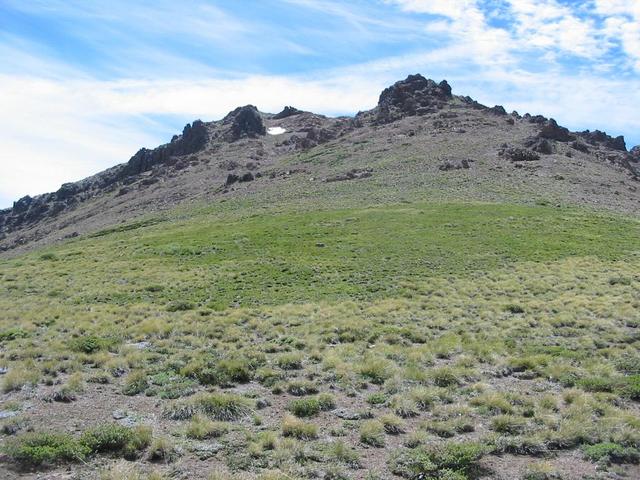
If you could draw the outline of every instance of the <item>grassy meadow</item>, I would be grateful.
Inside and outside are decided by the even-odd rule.
[[[496,458],[527,458],[511,479],[604,478],[610,471],[633,478],[640,453],[640,224],[636,219],[572,208],[474,203],[406,203],[359,209],[294,211],[286,210],[238,216],[203,212],[130,224],[0,262],[0,411],[8,413],[0,426],[4,468],[17,474],[73,467],[88,478],[333,479],[442,479],[505,478]],[[112,412],[126,404],[128,424]]]

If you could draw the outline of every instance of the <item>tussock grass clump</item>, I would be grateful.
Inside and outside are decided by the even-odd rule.
[[[287,392],[293,395],[298,396],[304,396],[318,393],[318,388],[315,383],[305,380],[296,380],[288,382],[286,388]]]
[[[164,416],[169,419],[178,420],[190,419],[198,413],[216,420],[225,421],[231,421],[249,415],[254,405],[247,399],[238,395],[216,392],[214,393],[204,393],[198,394],[191,398],[175,402],[167,407],[164,412]]]
[[[360,440],[363,444],[379,448],[385,447],[385,426],[380,420],[369,420],[361,423],[359,434]]]
[[[286,437],[291,437],[302,440],[311,440],[317,438],[318,434],[318,427],[314,423],[306,422],[290,415],[286,415],[282,422],[282,434]]]
[[[28,385],[36,385],[40,378],[39,372],[33,368],[16,367],[9,370],[9,372],[2,376],[2,391],[6,393],[19,390]]]
[[[296,352],[291,352],[289,353],[285,353],[279,356],[276,360],[277,366],[284,370],[297,370],[302,368],[304,357],[302,353]]]
[[[186,428],[186,437],[201,440],[209,438],[218,438],[226,434],[229,430],[229,426],[226,422],[214,421],[207,417],[201,414],[196,414],[191,419]]]
[[[389,434],[394,435],[400,434],[406,432],[406,425],[404,421],[396,415],[392,414],[388,414],[380,416],[379,420],[383,425],[385,432]]]
[[[133,396],[144,392],[149,386],[148,377],[145,371],[134,371],[129,374],[125,379],[122,391],[125,395]]]
[[[357,370],[361,376],[375,384],[382,384],[393,375],[392,367],[392,363],[383,358],[375,357],[371,357],[366,359],[358,366]]]
[[[148,451],[148,457],[150,461],[169,463],[175,461],[180,456],[180,452],[176,447],[172,439],[166,436],[161,436],[153,439]]]
[[[332,394],[324,393],[317,396],[318,397],[296,399],[290,402],[287,408],[297,417],[309,417],[314,416],[323,411],[327,411],[335,408],[335,400]]]
[[[527,425],[526,419],[512,415],[499,415],[491,418],[491,429],[499,433],[514,435],[523,433]]]

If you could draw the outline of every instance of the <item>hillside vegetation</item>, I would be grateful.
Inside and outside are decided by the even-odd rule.
[[[343,479],[606,478],[611,472],[637,479],[640,454],[640,223],[637,219],[572,207],[512,204],[408,202],[338,210],[268,206],[259,211],[236,204],[223,210],[186,208],[103,231],[0,262],[0,364],[3,478],[36,477],[40,471],[70,471],[79,478]]]

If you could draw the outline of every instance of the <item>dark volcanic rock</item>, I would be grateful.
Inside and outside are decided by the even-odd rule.
[[[447,160],[442,163],[437,168],[442,171],[449,171],[454,170],[469,169],[470,165],[469,160],[465,159],[460,160]]]
[[[590,144],[593,145],[601,144],[608,148],[615,150],[622,151],[626,151],[626,145],[625,140],[623,136],[619,136],[614,138],[610,136],[605,132],[597,130],[593,131],[586,130],[578,134]]]
[[[422,115],[434,112],[442,108],[446,102],[452,98],[451,88],[445,80],[439,83],[417,74],[408,76],[405,80],[397,82],[383,91],[380,96],[377,108],[377,120],[381,123],[387,123],[406,116]]]
[[[503,106],[497,105],[496,106],[489,108],[488,111],[493,114],[502,116],[503,115],[507,115],[507,113]]]
[[[253,138],[266,135],[266,129],[261,115],[255,106],[251,105],[237,108],[228,114],[223,121],[227,123],[231,122],[230,134],[232,142],[243,137],[248,137]]]
[[[283,110],[277,114],[273,116],[273,119],[283,119],[292,116],[304,113],[304,112],[294,107],[290,106],[285,106]]]
[[[630,153],[630,160],[633,162],[640,162],[640,145],[639,145],[632,148],[629,153]]]
[[[555,150],[554,145],[550,141],[545,138],[541,138],[535,137],[524,144],[532,150],[541,154],[548,155],[552,154]]]
[[[577,140],[571,143],[571,147],[576,150],[580,151],[584,153],[589,153],[589,149],[587,145]]]
[[[540,156],[535,152],[530,150],[517,147],[504,146],[499,153],[499,155],[515,162],[524,161],[535,161],[540,159]]]
[[[541,138],[559,141],[562,142],[567,142],[575,139],[574,135],[571,135],[568,129],[564,127],[559,126],[554,119],[549,119],[543,127],[539,135]]]

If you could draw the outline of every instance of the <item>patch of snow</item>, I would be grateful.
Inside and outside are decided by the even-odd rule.
[[[270,135],[277,135],[284,134],[286,131],[287,130],[282,127],[270,127],[269,129],[268,127],[267,133]]]

